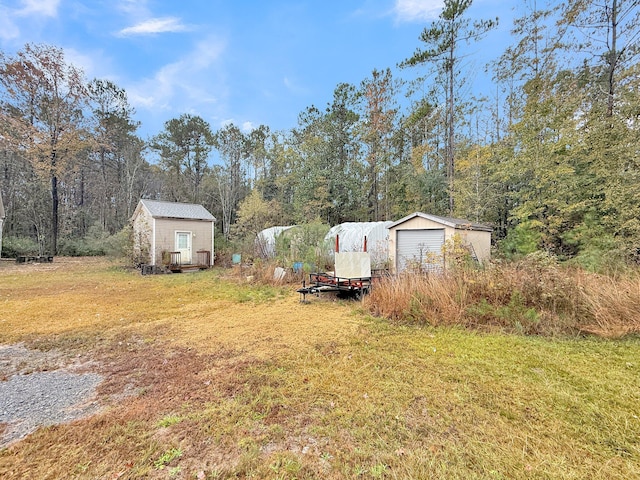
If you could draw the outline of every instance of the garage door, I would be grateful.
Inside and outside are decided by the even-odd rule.
[[[442,247],[444,243],[445,233],[444,229],[425,229],[421,230],[397,230],[397,271],[401,272],[414,269],[419,271],[432,270],[440,271],[442,268]]]

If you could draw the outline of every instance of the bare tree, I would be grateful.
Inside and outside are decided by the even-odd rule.
[[[245,173],[244,164],[247,152],[247,139],[237,126],[230,124],[217,131],[214,135],[214,145],[222,157],[224,164],[214,169],[214,178],[223,215],[223,231],[225,238],[229,239],[231,225],[234,221],[236,211],[245,191]]]

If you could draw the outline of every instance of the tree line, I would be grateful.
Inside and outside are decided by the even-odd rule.
[[[232,123],[214,131],[202,117],[186,114],[166,122],[162,131],[148,140],[140,139],[135,114],[124,90],[108,80],[86,80],[80,70],[66,62],[63,50],[54,46],[28,44],[15,55],[0,54],[0,187],[6,210],[5,245],[36,244],[41,253],[71,252],[82,238],[104,239],[123,231],[140,197],[202,204],[218,218],[219,234],[229,243],[251,237],[266,226],[319,222],[332,225],[347,221],[395,220],[414,211],[464,218],[494,226],[494,240],[504,254],[524,254],[540,250],[589,265],[612,259],[640,260],[640,91],[638,54],[640,11],[638,0],[573,0],[556,7],[533,0],[524,2],[511,30],[511,43],[487,68],[492,80],[481,95],[465,95],[471,78],[469,58],[499,19],[471,20],[467,14],[472,0],[446,0],[440,16],[424,28],[414,53],[398,60],[397,69],[376,69],[358,85],[338,83],[325,107],[310,106],[300,113],[295,128],[276,132],[264,124],[247,133]],[[214,149],[221,161],[212,162]]]

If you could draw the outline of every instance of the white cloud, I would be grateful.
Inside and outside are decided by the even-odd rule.
[[[398,20],[406,22],[432,20],[437,18],[443,7],[443,0],[395,0],[394,12]]]
[[[167,17],[163,18],[155,18],[147,20],[130,27],[126,28],[117,33],[121,36],[142,35],[148,35],[160,33],[189,31],[189,27],[185,26],[177,17]]]
[[[67,64],[80,68],[83,72],[87,81],[97,78],[107,78],[117,83],[118,79],[111,73],[113,70],[113,64],[112,60],[104,50],[98,49],[93,49],[85,51],[80,51],[74,48],[64,48],[65,60]]]
[[[16,13],[17,15],[26,16],[36,15],[50,17],[56,17],[57,15],[60,0],[22,0],[22,7]]]
[[[295,80],[288,77],[284,77],[283,82],[284,86],[288,89],[290,93],[297,95],[303,95],[308,93],[308,89],[301,85],[296,82]]]
[[[137,84],[126,88],[132,105],[154,111],[179,110],[186,111],[194,106],[218,103],[225,92],[225,87],[216,68],[226,47],[226,41],[214,38],[209,38],[196,45],[190,53],[178,61],[165,65],[155,73],[154,78],[148,78]]]
[[[37,17],[57,17],[60,0],[22,0],[20,6],[12,8],[0,4],[0,39],[4,41],[16,40],[20,38],[22,29],[33,29],[32,20]],[[27,27],[24,28],[25,18],[28,22]]]
[[[228,126],[233,125],[238,128],[239,128],[242,133],[248,134],[256,128],[254,123],[250,121],[241,122],[234,118],[224,118],[216,123],[220,126],[217,128],[224,128]]]
[[[146,0],[121,0],[114,6],[119,10],[125,14],[133,16],[137,18],[144,18],[150,16],[149,11]]]
[[[0,39],[5,40],[10,40],[18,38],[20,34],[20,30],[14,23],[11,18],[9,9],[1,5],[0,6]]]

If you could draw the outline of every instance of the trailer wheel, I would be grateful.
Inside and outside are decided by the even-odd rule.
[[[356,300],[360,300],[369,293],[369,289],[368,287],[364,287],[356,291],[355,292],[354,297]]]

